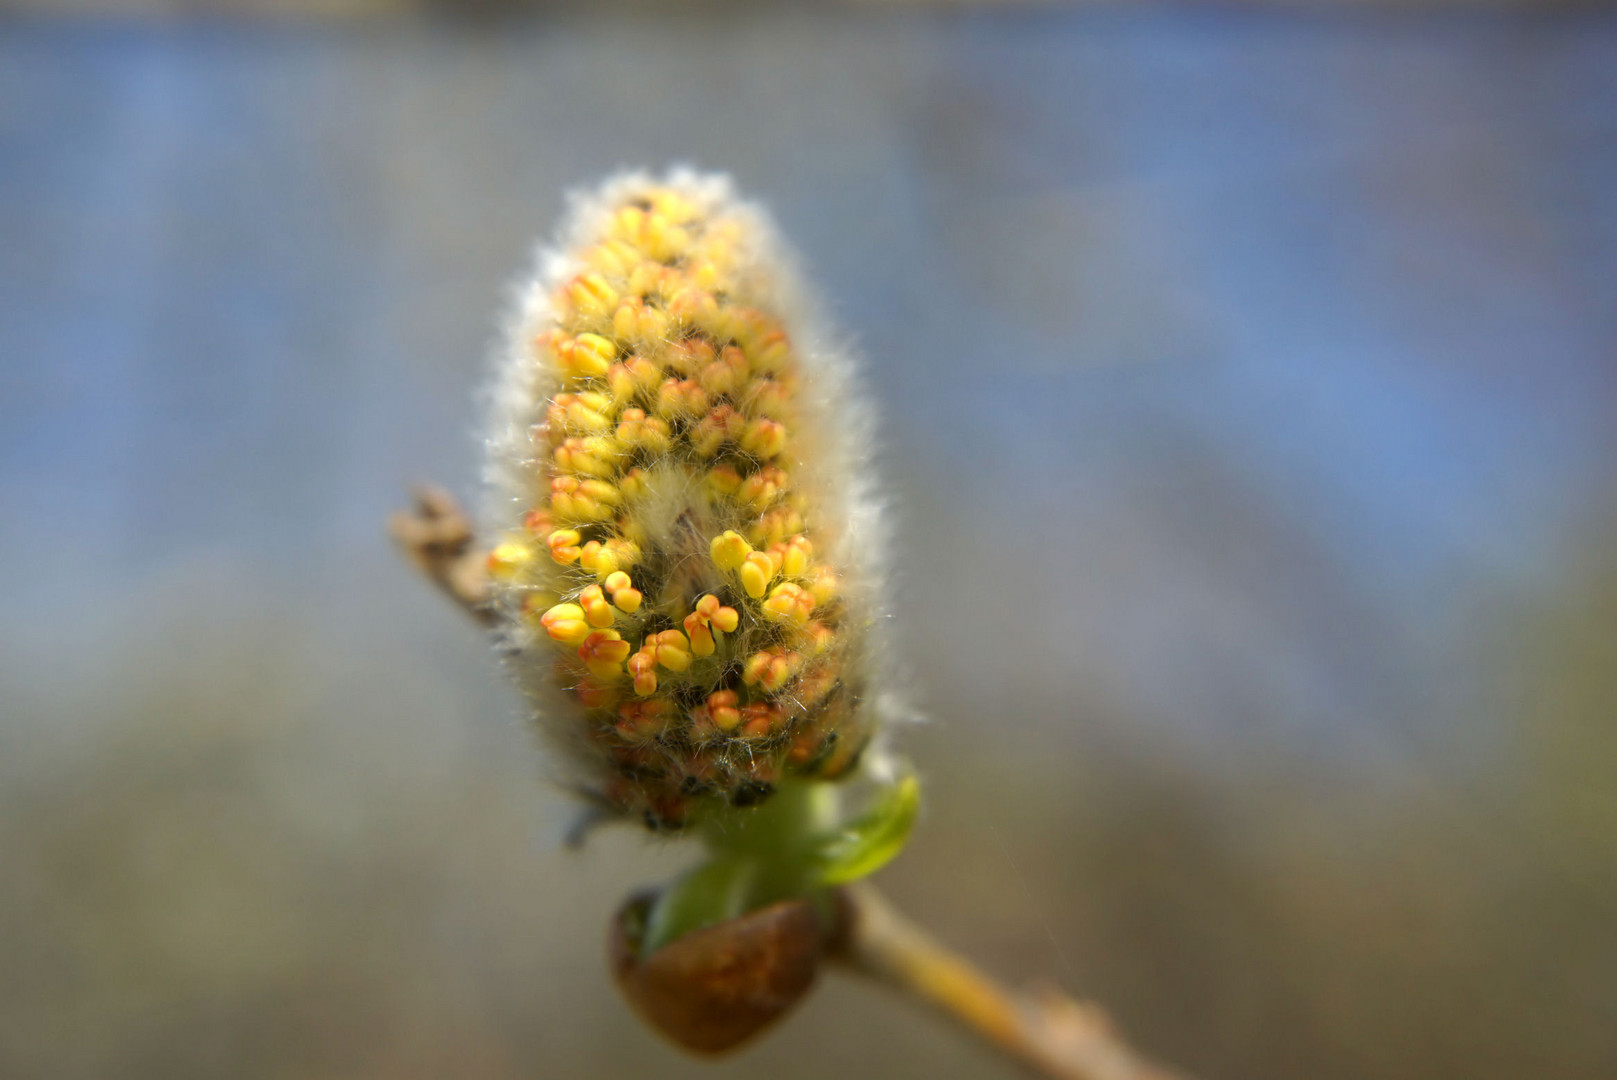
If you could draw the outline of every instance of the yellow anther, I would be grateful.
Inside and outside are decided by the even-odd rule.
[[[602,480],[590,478],[582,479],[575,476],[559,476],[553,478],[551,484],[551,508],[558,517],[571,520],[602,521],[611,517],[612,509],[622,501],[616,488]]]
[[[779,417],[787,415],[792,392],[790,387],[783,381],[774,379],[762,378],[753,380],[747,387],[741,398],[741,405],[747,415],[755,417],[764,416]]]
[[[787,436],[785,426],[778,421],[761,417],[748,424],[740,440],[740,444],[744,450],[762,459],[774,458],[784,450]]]
[[[628,243],[620,239],[612,238],[594,246],[586,252],[585,261],[594,269],[609,277],[621,278],[627,276],[632,269],[642,261],[641,253]]]
[[[717,354],[713,344],[704,338],[687,338],[676,342],[668,349],[667,362],[670,369],[685,377],[693,377],[714,361]]]
[[[708,593],[697,602],[696,609],[698,613],[711,622],[712,626],[725,633],[735,632],[739,623],[739,613],[733,608],[722,605],[716,596]]]
[[[630,292],[641,297],[655,297],[665,300],[680,287],[681,275],[671,268],[649,261],[642,261],[630,272],[629,283]]]
[[[642,409],[631,408],[624,411],[622,420],[617,427],[616,436],[621,443],[630,447],[643,448],[655,455],[666,453],[672,445],[672,434],[669,425],[659,417],[648,417]]]
[[[630,656],[631,648],[629,643],[622,640],[616,631],[608,629],[596,629],[587,634],[576,652],[592,675],[599,679],[614,679],[622,674],[621,664]]]
[[[558,394],[547,407],[546,414],[547,427],[553,438],[568,431],[591,433],[600,433],[609,430],[612,426],[610,415],[613,403],[609,396],[594,392],[583,392],[576,394],[568,393]]]
[[[707,394],[696,381],[691,379],[679,380],[669,378],[662,382],[658,388],[655,405],[658,415],[669,419],[682,418],[694,418],[707,410]]]
[[[571,280],[564,289],[566,297],[575,312],[582,318],[590,319],[602,317],[609,313],[617,303],[618,295],[599,271],[588,270]]]
[[[489,574],[499,580],[505,581],[511,579],[532,560],[532,551],[527,545],[508,541],[497,545],[489,553],[486,564]]]
[[[743,481],[739,473],[731,465],[720,465],[714,467],[709,473],[706,479],[706,484],[711,494],[734,496],[739,492]]]
[[[743,667],[742,680],[745,685],[761,687],[765,692],[772,693],[782,688],[801,668],[803,661],[798,654],[783,650],[767,649],[754,654],[747,659]]]
[[[701,212],[697,204],[683,194],[671,188],[656,188],[647,197],[653,210],[674,224],[682,225],[696,218]]]
[[[604,591],[611,596],[613,605],[627,613],[632,614],[638,611],[643,601],[642,593],[632,586],[631,580],[627,574],[619,570],[608,574],[601,585]]]
[[[721,404],[706,415],[690,432],[691,448],[700,456],[711,457],[728,441],[740,435],[745,422],[743,417],[727,404]]]
[[[584,569],[595,574],[598,580],[602,580],[619,570],[619,566],[616,552],[605,544],[592,540],[585,544],[580,550],[579,565]]]
[[[643,496],[648,490],[645,470],[637,466],[624,473],[618,484],[620,492],[624,499],[633,499]]]
[[[734,730],[740,725],[742,717],[738,704],[739,698],[734,690],[722,690],[713,693],[708,696],[703,706],[699,707],[709,721],[722,732],[729,732]]]
[[[807,537],[800,534],[793,537],[780,548],[780,555],[782,572],[789,577],[801,577],[807,572],[813,552],[812,544]],[[770,550],[772,554],[776,551],[775,546],[771,545]]]
[[[744,504],[758,510],[768,507],[787,486],[788,478],[785,472],[777,466],[768,466],[749,476],[742,482],[736,494],[737,498]]]
[[[720,266],[711,259],[701,258],[691,262],[687,271],[694,284],[699,288],[708,292],[716,292],[729,284]]]
[[[658,664],[674,672],[683,672],[689,668],[691,661],[689,642],[685,635],[677,630],[667,630],[646,639],[648,644],[655,643],[655,655]]]
[[[644,231],[645,239],[644,249],[651,257],[663,262],[672,261],[682,254],[689,242],[689,237],[686,231],[672,223],[660,213],[647,214]]]
[[[765,552],[753,551],[746,555],[744,561],[739,568],[738,575],[743,588],[747,595],[755,599],[763,597],[770,581],[775,575],[776,567]]]
[[[613,401],[621,405],[641,393],[650,393],[661,381],[661,373],[658,367],[643,357],[636,355],[609,366],[606,376]]]
[[[805,626],[809,615],[816,603],[812,595],[801,587],[793,583],[783,583],[774,588],[762,606],[766,614],[778,620],[788,622],[799,627]]]
[[[765,547],[783,541],[793,534],[802,530],[803,526],[801,514],[793,508],[787,506],[773,509],[763,514],[747,528],[747,537],[756,547]]]
[[[636,240],[641,230],[646,214],[645,207],[637,205],[628,205],[619,208],[613,216],[611,224],[614,238],[623,240],[638,247]]]
[[[715,338],[735,340],[746,351],[750,353],[765,334],[775,327],[775,323],[756,309],[731,304],[720,310],[714,322],[713,330]]]
[[[668,301],[668,314],[677,325],[688,328],[707,329],[713,325],[719,309],[712,293],[694,286],[689,286],[676,290]]]
[[[623,456],[624,448],[615,438],[603,436],[567,437],[552,453],[558,470],[603,478],[611,478]]]
[[[581,535],[578,531],[570,529],[552,531],[547,538],[546,544],[552,559],[559,564],[568,565],[579,560]]]
[[[757,702],[744,707],[740,711],[741,727],[740,734],[745,738],[763,738],[772,734],[784,724],[784,711],[777,704],[766,702]]]
[[[600,628],[611,627],[614,617],[612,608],[607,602],[600,586],[592,585],[582,590],[578,602],[585,614],[586,619],[592,627]]]
[[[662,262],[669,262],[678,257],[690,242],[687,232],[655,207],[649,211],[638,205],[622,207],[613,218],[613,228],[616,236],[633,244],[649,257]]]
[[[739,614],[732,608],[722,606],[718,598],[711,594],[707,594],[698,600],[692,613],[685,617],[683,624],[690,639],[692,653],[700,658],[710,655],[716,650],[715,632],[733,632],[739,624]]]
[[[710,555],[717,568],[726,571],[733,571],[739,568],[753,549],[744,538],[731,529],[712,539],[710,546]]]
[[[755,346],[749,350],[749,357],[755,370],[770,373],[780,372],[786,368],[790,359],[790,342],[783,331],[776,330],[763,335]]]
[[[628,658],[627,665],[628,671],[632,678],[635,692],[643,697],[657,692],[658,682],[655,672],[656,660],[656,645],[648,641],[641,649]]]
[[[594,391],[586,391],[575,395],[573,402],[567,407],[566,420],[569,428],[590,433],[599,433],[609,430],[612,426],[611,414],[613,402],[609,396]]]
[[[700,368],[698,375],[699,382],[710,395],[716,396],[732,394],[745,383],[748,372],[745,356],[740,349],[732,345],[724,348],[717,359],[709,361]]]
[[[552,639],[564,644],[577,645],[587,637],[590,631],[583,609],[578,604],[563,603],[554,606],[547,610],[540,620],[541,625]]]
[[[689,639],[691,652],[693,656],[700,658],[712,655],[716,650],[716,640],[709,627],[699,622],[694,615],[687,615],[684,621],[685,631]]]
[[[669,322],[667,315],[659,309],[646,303],[638,297],[631,297],[620,304],[614,313],[612,325],[614,335],[621,340],[650,344],[661,343],[668,336]]]
[[[575,378],[592,378],[604,376],[610,369],[617,352],[616,346],[608,339],[592,333],[582,333],[573,338],[559,341],[555,344],[555,352],[558,365],[566,375]]]

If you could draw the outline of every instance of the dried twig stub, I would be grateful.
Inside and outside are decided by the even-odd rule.
[[[411,562],[459,606],[474,618],[489,626],[494,622],[486,563],[486,551],[476,542],[472,526],[451,494],[439,487],[423,485],[414,489],[414,504],[411,509],[396,513],[389,519],[389,531]]]

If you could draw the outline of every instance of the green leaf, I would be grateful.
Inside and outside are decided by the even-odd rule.
[[[920,787],[918,779],[913,774],[907,775],[885,792],[879,802],[865,814],[833,834],[814,851],[813,857],[816,864],[814,878],[818,884],[829,886],[841,885],[865,877],[879,869],[898,855],[905,845],[917,820],[920,806]]]

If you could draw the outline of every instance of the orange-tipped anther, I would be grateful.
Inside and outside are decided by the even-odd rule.
[[[672,445],[672,432],[667,422],[657,417],[648,417],[644,411],[638,408],[625,409],[615,434],[618,440],[627,447],[643,449],[654,455],[666,453]]]
[[[748,368],[745,356],[741,350],[734,346],[726,346],[715,359],[705,364],[699,371],[698,379],[702,387],[712,396],[730,395],[743,386],[748,374]]]
[[[593,585],[586,588],[581,592],[578,602],[591,626],[597,628],[611,627],[614,619],[612,608],[607,602],[600,586]]]
[[[767,460],[778,455],[784,450],[787,438],[785,426],[778,421],[766,418],[758,418],[749,423],[740,439],[740,446],[749,453],[761,459]]]
[[[608,629],[596,629],[587,634],[578,649],[578,655],[593,676],[600,679],[612,679],[622,674],[621,664],[630,656],[631,646],[618,635],[616,631]]]
[[[682,672],[688,669],[692,660],[688,638],[678,630],[667,630],[655,635],[655,652],[657,663],[673,672]],[[653,638],[648,637],[648,643],[652,642]]]
[[[762,606],[766,614],[778,620],[788,622],[798,627],[806,626],[809,615],[815,605],[815,600],[809,592],[796,584],[788,582],[780,584],[772,590]]]
[[[579,559],[581,535],[577,530],[563,529],[550,532],[546,540],[546,545],[552,559],[562,565],[570,565]]]
[[[567,645],[578,645],[589,635],[590,628],[581,605],[570,603],[562,603],[554,606],[547,610],[540,620],[541,625],[552,639]]]
[[[622,571],[614,571],[605,578],[602,584],[603,590],[611,596],[613,605],[626,613],[632,614],[638,611],[643,601],[642,593],[633,587],[630,577]]]
[[[655,645],[647,644],[628,658],[627,667],[632,678],[635,692],[642,696],[648,696],[655,693],[658,687],[658,681],[655,673],[656,659]]]

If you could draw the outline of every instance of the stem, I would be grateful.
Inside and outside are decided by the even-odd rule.
[[[1052,987],[1025,994],[1004,987],[901,915],[870,885],[856,884],[842,888],[845,925],[829,956],[848,969],[919,1000],[1019,1062],[1034,1075],[1060,1080],[1185,1080],[1184,1076],[1148,1060],[1124,1043],[1101,1008],[1068,998]]]

